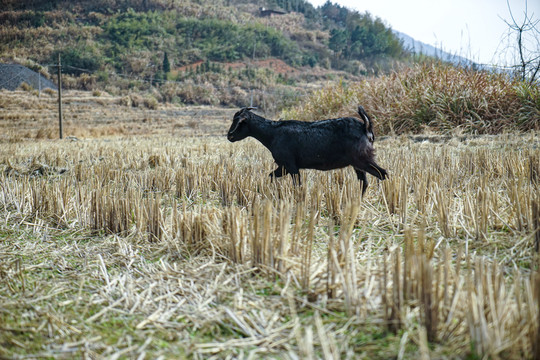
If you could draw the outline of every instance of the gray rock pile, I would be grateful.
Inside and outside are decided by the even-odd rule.
[[[28,68],[21,65],[13,64],[0,64],[0,89],[15,90],[24,82],[31,86],[35,89],[39,89],[41,82],[41,90],[48,88],[55,90],[57,90],[56,86],[52,81],[45,79],[42,75],[40,76],[37,72],[33,71]]]

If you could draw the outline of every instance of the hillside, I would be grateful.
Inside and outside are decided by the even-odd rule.
[[[57,0],[53,1],[8,1],[0,15],[0,62],[22,64],[49,77],[60,53],[62,60],[66,87],[84,90],[102,89],[114,94],[159,89],[152,94],[160,101],[217,105],[244,105],[249,98],[266,96],[269,103],[276,101],[275,93],[301,93],[305,85],[336,78],[353,79],[364,74],[381,72],[404,59],[404,51],[398,38],[379,19],[352,11],[329,2],[319,8],[315,8],[305,1],[268,0],[264,2],[245,0],[196,1],[135,0],[118,2],[109,0],[90,1],[84,0],[71,1]],[[299,71],[279,72],[272,66],[257,66],[261,62],[268,64],[274,60]],[[188,94],[176,88],[179,83],[192,90]],[[262,9],[274,10],[270,15]],[[293,101],[288,97],[283,103]]]

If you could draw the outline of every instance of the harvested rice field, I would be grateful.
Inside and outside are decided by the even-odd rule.
[[[373,178],[364,198],[353,170],[302,171],[303,186],[294,187],[290,177],[271,182],[268,174],[275,168],[270,153],[254,139],[231,144],[224,136],[236,109],[185,108],[145,109],[123,106],[120,100],[75,94],[65,110],[69,120],[65,140],[39,135],[40,130],[54,134],[54,100],[15,92],[1,98],[0,127],[4,129],[0,146],[0,358],[221,359],[425,359],[540,358],[540,278],[538,249],[540,242],[540,135],[536,132],[476,137],[402,136],[376,138],[377,162],[389,171],[390,179],[381,182]]]

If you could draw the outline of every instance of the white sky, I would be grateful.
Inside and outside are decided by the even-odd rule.
[[[427,44],[433,45],[451,53],[463,56],[480,63],[504,65],[499,54],[507,48],[508,42],[507,37],[508,27],[501,18],[511,21],[506,0],[330,0],[333,2],[362,13],[368,11],[373,15],[380,18],[389,26]],[[515,18],[523,20],[526,0],[508,0]],[[528,0],[528,15],[540,20],[540,0]],[[323,5],[327,0],[307,0],[315,6]]]

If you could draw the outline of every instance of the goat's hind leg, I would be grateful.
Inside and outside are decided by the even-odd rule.
[[[362,170],[354,168],[357,175],[358,181],[359,179],[362,183],[362,198],[368,186],[368,182],[366,174],[366,172]]]
[[[363,167],[363,170],[369,173],[375,177],[381,180],[385,180],[388,176],[387,171],[376,164],[377,163],[372,162],[367,165],[368,166]]]

